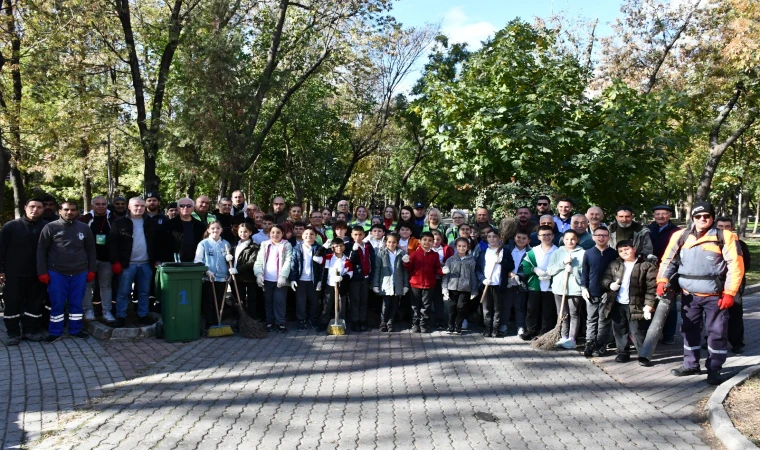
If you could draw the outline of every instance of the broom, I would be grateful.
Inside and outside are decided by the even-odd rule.
[[[533,340],[530,345],[532,349],[551,350],[556,348],[556,344],[561,336],[561,329],[565,314],[564,313],[565,304],[567,292],[567,285],[570,273],[570,272],[565,271],[565,275],[561,305],[558,321],[553,330],[547,332]]]
[[[232,328],[228,325],[222,325],[221,320],[225,302],[223,300],[222,304],[221,309],[219,307],[217,295],[216,293],[215,282],[211,280],[211,288],[214,300],[215,310],[218,320],[218,325],[209,327],[207,331],[207,337],[218,337],[233,336],[234,334]],[[225,288],[223,292],[227,293],[226,292],[228,284],[228,280],[225,284]]]
[[[345,320],[339,318],[339,303],[340,301],[339,282],[335,282],[334,294],[335,298],[334,302],[335,304],[335,316],[334,320],[330,321],[327,331],[327,335],[336,335],[340,336],[345,335],[346,331],[346,325]],[[336,275],[340,276],[340,268],[336,266]]]
[[[235,305],[239,315],[239,330],[242,337],[250,339],[262,339],[267,336],[266,331],[260,322],[250,317],[245,311],[239,291],[235,275],[231,274],[233,284],[237,298],[237,301]],[[226,253],[230,254],[229,246],[225,246]],[[233,261],[228,261],[231,270],[233,267]]]

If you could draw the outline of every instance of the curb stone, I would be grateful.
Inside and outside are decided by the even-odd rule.
[[[99,340],[123,340],[140,339],[155,336],[155,324],[151,325],[131,328],[113,328],[97,320],[86,322],[85,328],[88,333]],[[156,313],[148,313],[160,322],[161,316]]]
[[[745,287],[744,295],[748,295],[753,294],[757,292],[760,292],[760,283],[752,285]]]
[[[760,365],[755,365],[743,370],[728,380],[724,382],[713,392],[705,406],[709,420],[715,435],[729,450],[759,449],[735,428],[724,407],[723,403],[733,387],[743,384],[749,378],[760,371]]]

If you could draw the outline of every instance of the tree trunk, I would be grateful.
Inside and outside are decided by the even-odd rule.
[[[188,181],[187,190],[186,194],[188,198],[193,199],[195,199],[195,195],[197,179],[195,174],[194,174],[192,175],[191,175]]]
[[[748,224],[749,208],[750,208],[749,195],[742,190],[741,193],[740,209],[740,213],[738,219],[738,233],[740,237],[746,237],[746,232]]]
[[[756,234],[758,230],[758,221],[760,221],[760,198],[758,198],[756,207],[756,211],[753,229],[753,234]]]
[[[339,200],[343,197],[344,193],[352,174],[353,170],[358,162],[359,160],[355,155],[351,160],[347,168],[343,178],[339,187],[333,197],[329,201],[330,205],[332,206],[336,205]]]
[[[85,211],[90,204],[92,199],[91,184],[91,179],[89,173],[88,166],[89,144],[85,138],[80,138],[80,149],[79,156],[81,159],[81,168],[82,198],[83,200],[82,211]]]

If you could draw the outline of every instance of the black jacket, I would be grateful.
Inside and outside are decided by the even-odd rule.
[[[673,234],[681,228],[670,221],[660,232],[660,227],[656,222],[652,222],[647,226],[650,231],[649,233],[653,248],[653,254],[658,257],[658,263],[662,258],[662,257]]]
[[[368,243],[366,242],[362,244],[366,253],[367,251],[368,257],[369,267],[362,267],[360,252],[353,250],[353,243],[346,244],[346,251],[349,260],[353,266],[353,274],[351,278],[352,281],[363,281],[365,280],[371,282],[375,264],[376,262],[374,248]]]
[[[130,217],[123,217],[118,219],[113,223],[108,238],[109,261],[112,264],[119,262],[124,270],[129,266],[132,251],[133,243],[133,223]],[[156,261],[155,242],[157,223],[150,219],[147,214],[143,214],[143,228],[148,254],[151,264]]]
[[[36,260],[37,248],[41,231],[48,222],[42,219],[32,222],[24,217],[6,223],[0,231],[0,273],[4,273],[8,276],[28,276],[37,277]]]
[[[181,218],[178,216],[164,223],[164,226],[159,241],[158,261],[169,262],[174,262],[174,253],[180,253],[181,262],[193,262],[195,257],[195,249],[199,243],[203,240],[203,236],[206,230],[205,224],[196,219],[192,219],[193,227],[193,236],[195,244],[192,252],[182,253],[182,247],[184,232],[184,227]]]
[[[251,283],[256,281],[256,278],[253,272],[253,268],[260,246],[261,245],[257,244],[250,240],[249,244],[241,252],[237,259],[236,266],[238,273],[235,277],[241,282]]]

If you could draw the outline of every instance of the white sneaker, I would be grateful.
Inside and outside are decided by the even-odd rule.
[[[507,332],[507,325],[501,325],[499,328],[499,332],[503,334]]]
[[[89,321],[93,321],[95,320],[95,316],[93,311],[94,310],[90,309],[84,312],[84,320]]]
[[[555,346],[558,347],[564,347],[564,345],[568,340],[568,338],[561,338],[556,342]]]
[[[110,311],[106,310],[107,311],[104,311],[102,316],[104,321],[109,322],[114,322],[115,320],[115,319]]]
[[[562,344],[562,347],[566,349],[570,349],[571,350],[576,348],[576,343],[575,339],[569,338]]]
[[[462,323],[461,329],[463,330],[467,330],[468,328],[468,323],[467,319],[464,319]]]
[[[525,329],[521,327],[519,329],[518,327],[517,335],[520,336],[525,334]]]

